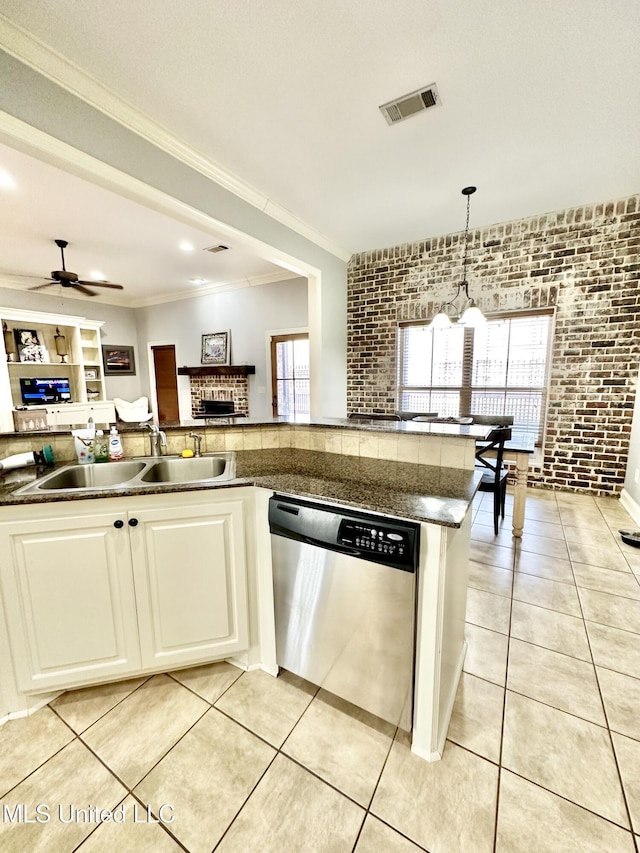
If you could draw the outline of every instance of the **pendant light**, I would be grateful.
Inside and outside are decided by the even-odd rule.
[[[486,319],[469,293],[469,287],[467,279],[470,206],[470,197],[478,189],[474,186],[464,187],[461,192],[467,199],[466,223],[464,237],[463,272],[463,280],[455,285],[457,289],[454,298],[443,304],[428,326],[434,329],[441,329],[451,327],[452,319],[457,319],[457,325],[469,327],[475,327],[486,323]],[[457,300],[462,295],[465,301],[461,309],[457,306]]]

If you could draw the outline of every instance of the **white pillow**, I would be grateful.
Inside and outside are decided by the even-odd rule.
[[[153,413],[149,412],[148,397],[141,397],[131,403],[115,396],[113,400],[118,416],[123,422],[139,422],[149,420]]]

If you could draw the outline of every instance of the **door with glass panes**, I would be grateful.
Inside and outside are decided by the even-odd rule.
[[[272,391],[273,416],[293,417],[297,415],[308,415],[310,411],[309,356],[309,339],[306,333],[272,336],[271,341]]]

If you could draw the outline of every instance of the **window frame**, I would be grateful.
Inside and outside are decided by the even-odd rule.
[[[423,321],[400,321],[397,326],[397,360],[396,409],[406,408],[402,398],[404,394],[413,392],[444,393],[458,392],[459,416],[472,411],[472,397],[474,390],[505,395],[515,392],[534,392],[538,386],[473,386],[473,343],[474,329],[464,326],[461,382],[459,386],[447,386],[433,385],[429,386],[405,385],[402,381],[405,370],[405,349],[403,337],[403,329],[429,326],[430,320]],[[527,310],[485,314],[487,321],[500,321],[544,316],[549,317],[549,325],[546,352],[539,431],[536,437],[536,446],[542,445],[546,431],[550,391],[552,359],[556,314],[555,308],[540,308]]]

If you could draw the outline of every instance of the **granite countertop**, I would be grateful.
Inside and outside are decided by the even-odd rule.
[[[331,429],[336,428],[381,433],[417,435],[429,435],[480,440],[484,439],[491,430],[489,426],[477,424],[458,424],[455,419],[423,422],[413,421],[391,421],[377,420],[363,421],[352,419],[326,418],[312,418],[299,416],[295,418],[272,417],[260,418],[238,418],[188,419],[174,425],[163,425],[162,430],[168,433],[187,429],[204,430],[227,429],[276,428],[286,426]],[[54,429],[24,432],[2,433],[3,437],[25,438],[30,437],[39,439],[56,434],[70,435],[70,427],[63,430]],[[145,428],[138,423],[117,423],[120,434],[137,433],[146,433]]]
[[[0,506],[80,500],[147,494],[227,488],[248,485],[258,486],[282,493],[315,499],[327,500],[339,505],[458,528],[463,521],[478,486],[480,475],[470,470],[445,468],[296,449],[236,451],[236,479],[206,484],[161,484],[131,488],[122,487],[89,491],[17,496],[14,492],[32,477],[33,469],[17,469],[0,478]]]

